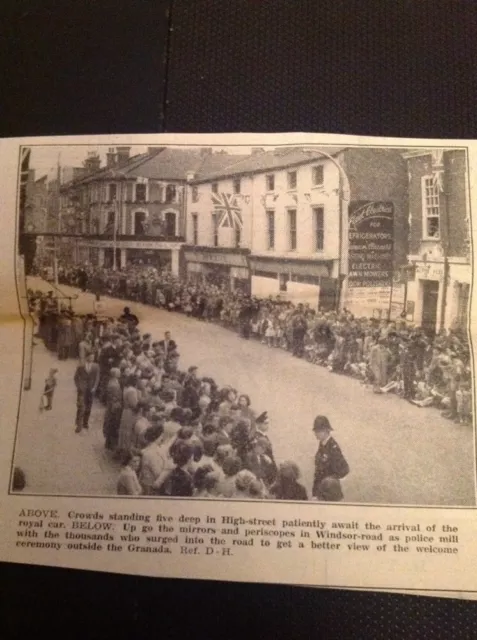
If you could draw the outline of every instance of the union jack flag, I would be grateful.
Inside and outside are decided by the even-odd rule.
[[[217,193],[212,193],[212,201],[215,211],[221,214],[218,227],[228,227],[239,231],[243,226],[243,222],[240,208],[237,203],[237,199],[235,194]]]

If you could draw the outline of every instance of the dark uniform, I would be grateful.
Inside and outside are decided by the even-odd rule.
[[[326,478],[332,478],[338,481],[349,473],[349,466],[338,444],[333,437],[330,437],[324,444],[320,442],[315,458],[315,471],[312,494],[316,498],[323,500],[327,499],[323,492],[322,483]],[[339,489],[340,496],[336,499],[343,500],[343,494]]]

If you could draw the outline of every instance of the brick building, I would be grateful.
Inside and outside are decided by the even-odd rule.
[[[223,154],[214,154],[210,148],[182,149],[170,147],[150,147],[146,153],[130,158],[130,147],[122,146],[108,150],[105,168],[99,166],[99,156],[91,155],[85,162],[85,174],[74,179],[61,187],[61,204],[62,232],[81,234],[81,239],[77,240],[77,261],[109,266],[125,266],[129,263],[140,261],[158,266],[170,265],[174,273],[180,274],[180,250],[184,240],[186,213],[185,188],[188,174],[201,170],[213,171],[216,167],[218,155],[223,163]]]
[[[407,161],[409,180],[409,221],[410,229],[409,250],[410,280],[407,286],[407,307],[408,317],[431,332],[446,328],[466,328],[471,281],[470,212],[469,202],[467,153],[465,149],[415,149],[403,154]]]

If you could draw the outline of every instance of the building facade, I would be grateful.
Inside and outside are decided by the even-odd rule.
[[[467,325],[472,272],[471,263],[470,218],[467,154],[466,149],[420,149],[407,152],[404,156],[407,160],[409,180],[409,217],[410,233],[408,261],[410,266],[407,287],[407,315],[416,325],[421,326],[431,333],[449,328],[465,330]]]
[[[251,155],[220,172],[191,181],[188,190],[187,242],[185,249],[186,266],[189,277],[216,280],[232,288],[241,287],[260,297],[280,295],[284,299],[308,303],[312,308],[332,309],[346,304],[346,280],[348,272],[348,209],[352,201],[376,201],[391,200],[394,206],[395,236],[394,250],[390,255],[390,270],[406,261],[407,250],[406,203],[406,170],[404,161],[398,152],[376,149],[323,147],[319,148],[295,148],[267,150],[255,149]]]
[[[210,148],[184,149],[168,147],[151,147],[146,154],[130,157],[130,147],[109,148],[105,167],[100,168],[98,155],[91,154],[85,162],[85,172],[61,187],[61,198],[59,214],[59,227],[62,234],[75,236],[76,248],[73,253],[77,262],[87,262],[101,266],[121,268],[133,263],[142,263],[162,267],[169,266],[175,275],[179,275],[181,270],[181,248],[185,239],[186,213],[186,193],[187,175],[203,170],[210,171],[227,162],[225,154],[214,154]]]

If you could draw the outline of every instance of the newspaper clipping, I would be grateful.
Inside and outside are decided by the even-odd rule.
[[[144,575],[447,594],[472,599],[477,592],[476,471],[472,277],[477,144],[469,141],[391,139],[309,134],[149,135],[13,139],[0,141],[1,191],[1,415],[0,450],[1,560]]]

